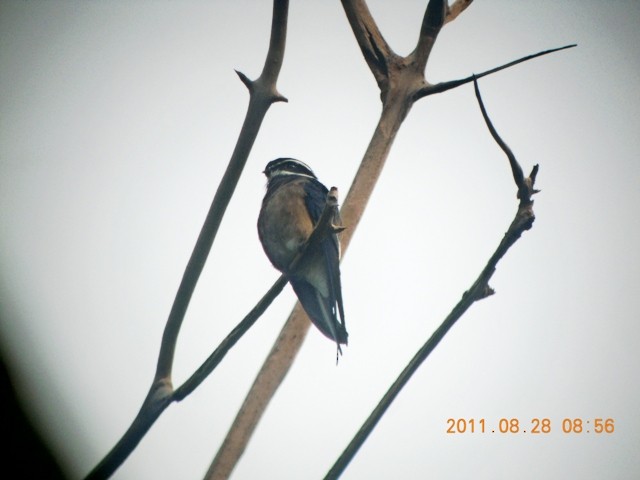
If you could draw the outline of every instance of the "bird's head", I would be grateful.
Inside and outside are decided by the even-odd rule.
[[[264,172],[268,180],[281,175],[293,175],[313,178],[317,178],[309,166],[299,160],[291,158],[279,158],[269,162],[266,166]]]

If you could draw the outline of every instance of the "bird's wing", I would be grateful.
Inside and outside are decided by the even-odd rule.
[[[340,248],[338,236],[335,233],[323,240],[321,245],[323,252],[325,269],[329,283],[329,303],[332,315],[337,320],[338,313],[342,324],[337,327],[342,329],[346,340],[346,333],[344,311],[341,290],[341,285],[339,264],[340,258]],[[305,183],[305,200],[306,206],[314,224],[317,224],[326,203],[326,199],[328,192],[327,188],[318,181],[314,180]],[[336,225],[341,225],[339,214],[337,212],[332,222]]]
[[[321,183],[315,179],[309,179],[304,182],[305,200],[306,206],[310,216],[314,224],[317,223],[325,206],[328,189]]]
[[[335,309],[335,303],[331,306],[329,298],[323,297],[315,286],[307,281],[304,277],[295,276],[290,278],[290,283],[293,289],[309,317],[316,326],[324,335],[333,340],[339,345],[347,343],[347,333],[342,324],[336,322]]]

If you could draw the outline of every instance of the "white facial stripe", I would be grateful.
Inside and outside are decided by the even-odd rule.
[[[301,173],[281,170],[278,170],[270,174],[270,178],[276,177],[277,176],[288,175],[299,176],[309,178],[315,178],[313,176]]]
[[[308,165],[303,162],[296,159],[290,158],[287,158],[277,164],[279,165],[283,165],[288,163],[295,164],[296,164],[307,170],[311,170]]]

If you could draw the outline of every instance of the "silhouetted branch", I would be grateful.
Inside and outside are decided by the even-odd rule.
[[[433,0],[428,3],[427,8],[423,17],[419,39],[416,47],[412,55],[416,69],[423,73],[426,67],[426,63],[438,35],[445,21],[447,6],[447,0]]]
[[[287,278],[282,274],[269,290],[249,313],[227,336],[200,367],[180,387],[176,389],[172,396],[172,400],[179,401],[183,400],[202,383],[215,368],[234,345],[249,329],[266,310],[268,307],[284,288],[288,282]]]
[[[367,63],[377,82],[380,89],[384,90],[383,85],[388,79],[388,69],[387,64],[390,57],[395,55],[381,33],[364,0],[342,0],[342,4],[356,40]]]
[[[434,94],[443,92],[460,86],[473,81],[474,77],[478,79],[535,58],[565,49],[576,47],[578,44],[572,44],[561,47],[550,49],[526,56],[502,65],[483,72],[478,74],[474,74],[465,78],[461,79],[443,82],[431,85],[426,85],[416,93],[416,100],[423,97]]]
[[[270,45],[262,73],[256,81],[251,81],[243,74],[237,72],[244,84],[248,87],[250,98],[248,109],[240,134],[228,165],[219,185],[190,259],[188,263],[171,310],[163,336],[154,383],[159,382],[166,383],[171,381],[171,374],[178,334],[190,300],[211,248],[224,214],[234,191],[267,110],[272,103],[285,100],[277,91],[276,84],[283,58],[286,34],[286,26],[288,10],[288,0],[275,0],[274,4]]]
[[[447,12],[445,19],[445,24],[446,24],[454,20],[469,6],[470,6],[473,0],[456,0],[448,7]]]
[[[533,213],[531,195],[536,192],[533,187],[538,169],[537,164],[528,179],[515,180],[519,192],[523,192],[515,217],[497,248],[478,277],[469,289],[463,294],[461,299],[442,323],[409,362],[388,390],[325,477],[325,480],[338,478],[355,455],[396,397],[408,381],[460,317],[464,314],[473,303],[495,293],[488,283],[495,271],[498,263],[523,232],[531,228],[535,217]],[[501,148],[510,151],[494,129],[484,108],[476,80],[475,85],[477,98],[485,120],[489,129]],[[523,171],[512,153],[509,162],[516,178],[516,170]]]
[[[286,35],[288,8],[288,0],[274,0],[270,45],[261,75],[256,81],[249,80],[245,75],[238,72],[239,77],[248,88],[250,93],[249,105],[240,134],[228,165],[219,185],[184,273],[171,309],[163,335],[154,380],[139,412],[132,424],[116,445],[88,475],[89,479],[109,478],[135,448],[163,410],[171,403],[173,397],[172,376],[172,369],[178,335],[196,285],[204,266],[222,219],[238,181],[267,110],[272,103],[287,100],[277,92],[276,83],[283,59]]]
[[[493,125],[487,113],[478,88],[477,78],[474,78],[474,87],[477,99],[485,122],[492,136],[496,142],[505,153],[509,161],[515,182],[518,187],[518,193],[517,197],[523,201],[528,201],[532,195],[540,191],[533,188],[538,169],[536,164],[527,180],[524,177],[523,171],[516,159],[512,151],[499,135]]]

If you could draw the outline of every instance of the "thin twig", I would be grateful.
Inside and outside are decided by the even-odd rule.
[[[533,189],[533,183],[537,174],[537,164],[529,177],[529,183],[524,177],[523,171],[516,159],[512,151],[499,135],[493,125],[485,109],[480,93],[476,76],[474,79],[474,90],[485,122],[492,136],[508,158],[512,171],[515,183],[518,187],[518,192],[517,197],[525,202],[534,194],[540,191]]]
[[[412,55],[416,68],[423,74],[431,51],[439,33],[443,26],[446,16],[447,4],[447,0],[439,0],[435,1],[430,1],[424,14],[419,37],[416,47]]]
[[[243,74],[239,74],[240,78],[247,87],[250,93],[249,107],[238,139],[227,168],[219,185],[188,263],[186,267],[165,326],[153,382],[138,414],[127,431],[112,449],[88,475],[87,479],[109,478],[135,448],[164,409],[170,404],[173,393],[172,378],[172,369],[178,335],[189,304],[222,220],[268,108],[272,103],[287,100],[277,92],[276,83],[283,60],[288,12],[288,0],[274,0],[270,45],[261,75],[256,81],[252,82]]]
[[[250,91],[249,107],[237,142],[226,170],[221,180],[190,259],[187,265],[166,325],[162,340],[155,378],[155,382],[167,383],[171,381],[172,367],[178,335],[189,303],[212,246],[224,214],[232,196],[268,108],[272,103],[286,100],[277,92],[276,81],[283,61],[288,10],[288,0],[274,0],[270,45],[261,76],[253,83],[243,74],[238,74]]]
[[[445,24],[446,24],[456,19],[466,8],[470,6],[473,0],[456,0],[448,7],[445,20]]]
[[[479,91],[477,80],[477,76],[473,75],[474,88],[481,112],[488,128],[492,136],[496,142],[505,153],[506,154],[512,169],[514,180],[519,189],[523,182],[524,177],[522,169],[518,163],[513,153],[506,143],[502,139],[497,132],[490,119],[487,113]]]
[[[377,82],[380,89],[384,91],[384,85],[388,80],[388,62],[391,57],[395,55],[381,33],[364,0],[341,0],[344,10],[357,42],[366,61]]]
[[[577,46],[577,43],[568,45],[539,52],[534,54],[528,55],[478,74],[474,74],[462,79],[448,81],[430,85],[426,85],[417,92],[416,93],[416,98],[421,98],[426,96],[443,92],[460,86],[473,81],[474,77],[478,79],[527,61],[538,57],[562,50],[572,48]]]
[[[180,401],[185,398],[201,384],[216,367],[228,352],[235,344],[249,329],[266,310],[268,307],[284,288],[288,282],[287,278],[282,274],[278,279],[256,305],[245,317],[227,336],[200,367],[173,393],[171,400]]]
[[[399,375],[340,456],[326,475],[324,480],[333,480],[339,477],[368,437],[400,391],[460,317],[464,314],[473,303],[494,293],[488,283],[495,272],[498,263],[526,229],[531,228],[534,218],[532,208],[531,194],[520,199],[520,204],[515,217],[497,248],[478,277],[438,328],[418,351]],[[535,173],[538,169],[536,164],[529,179],[532,188],[535,181]],[[476,82],[476,94],[482,110],[484,109]],[[501,147],[505,144],[494,129],[496,140]],[[510,158],[510,164],[513,170],[514,164],[521,170],[514,156],[512,162]],[[484,110],[483,115],[489,128],[490,121]],[[525,179],[520,185],[516,179],[518,191],[522,189]]]

